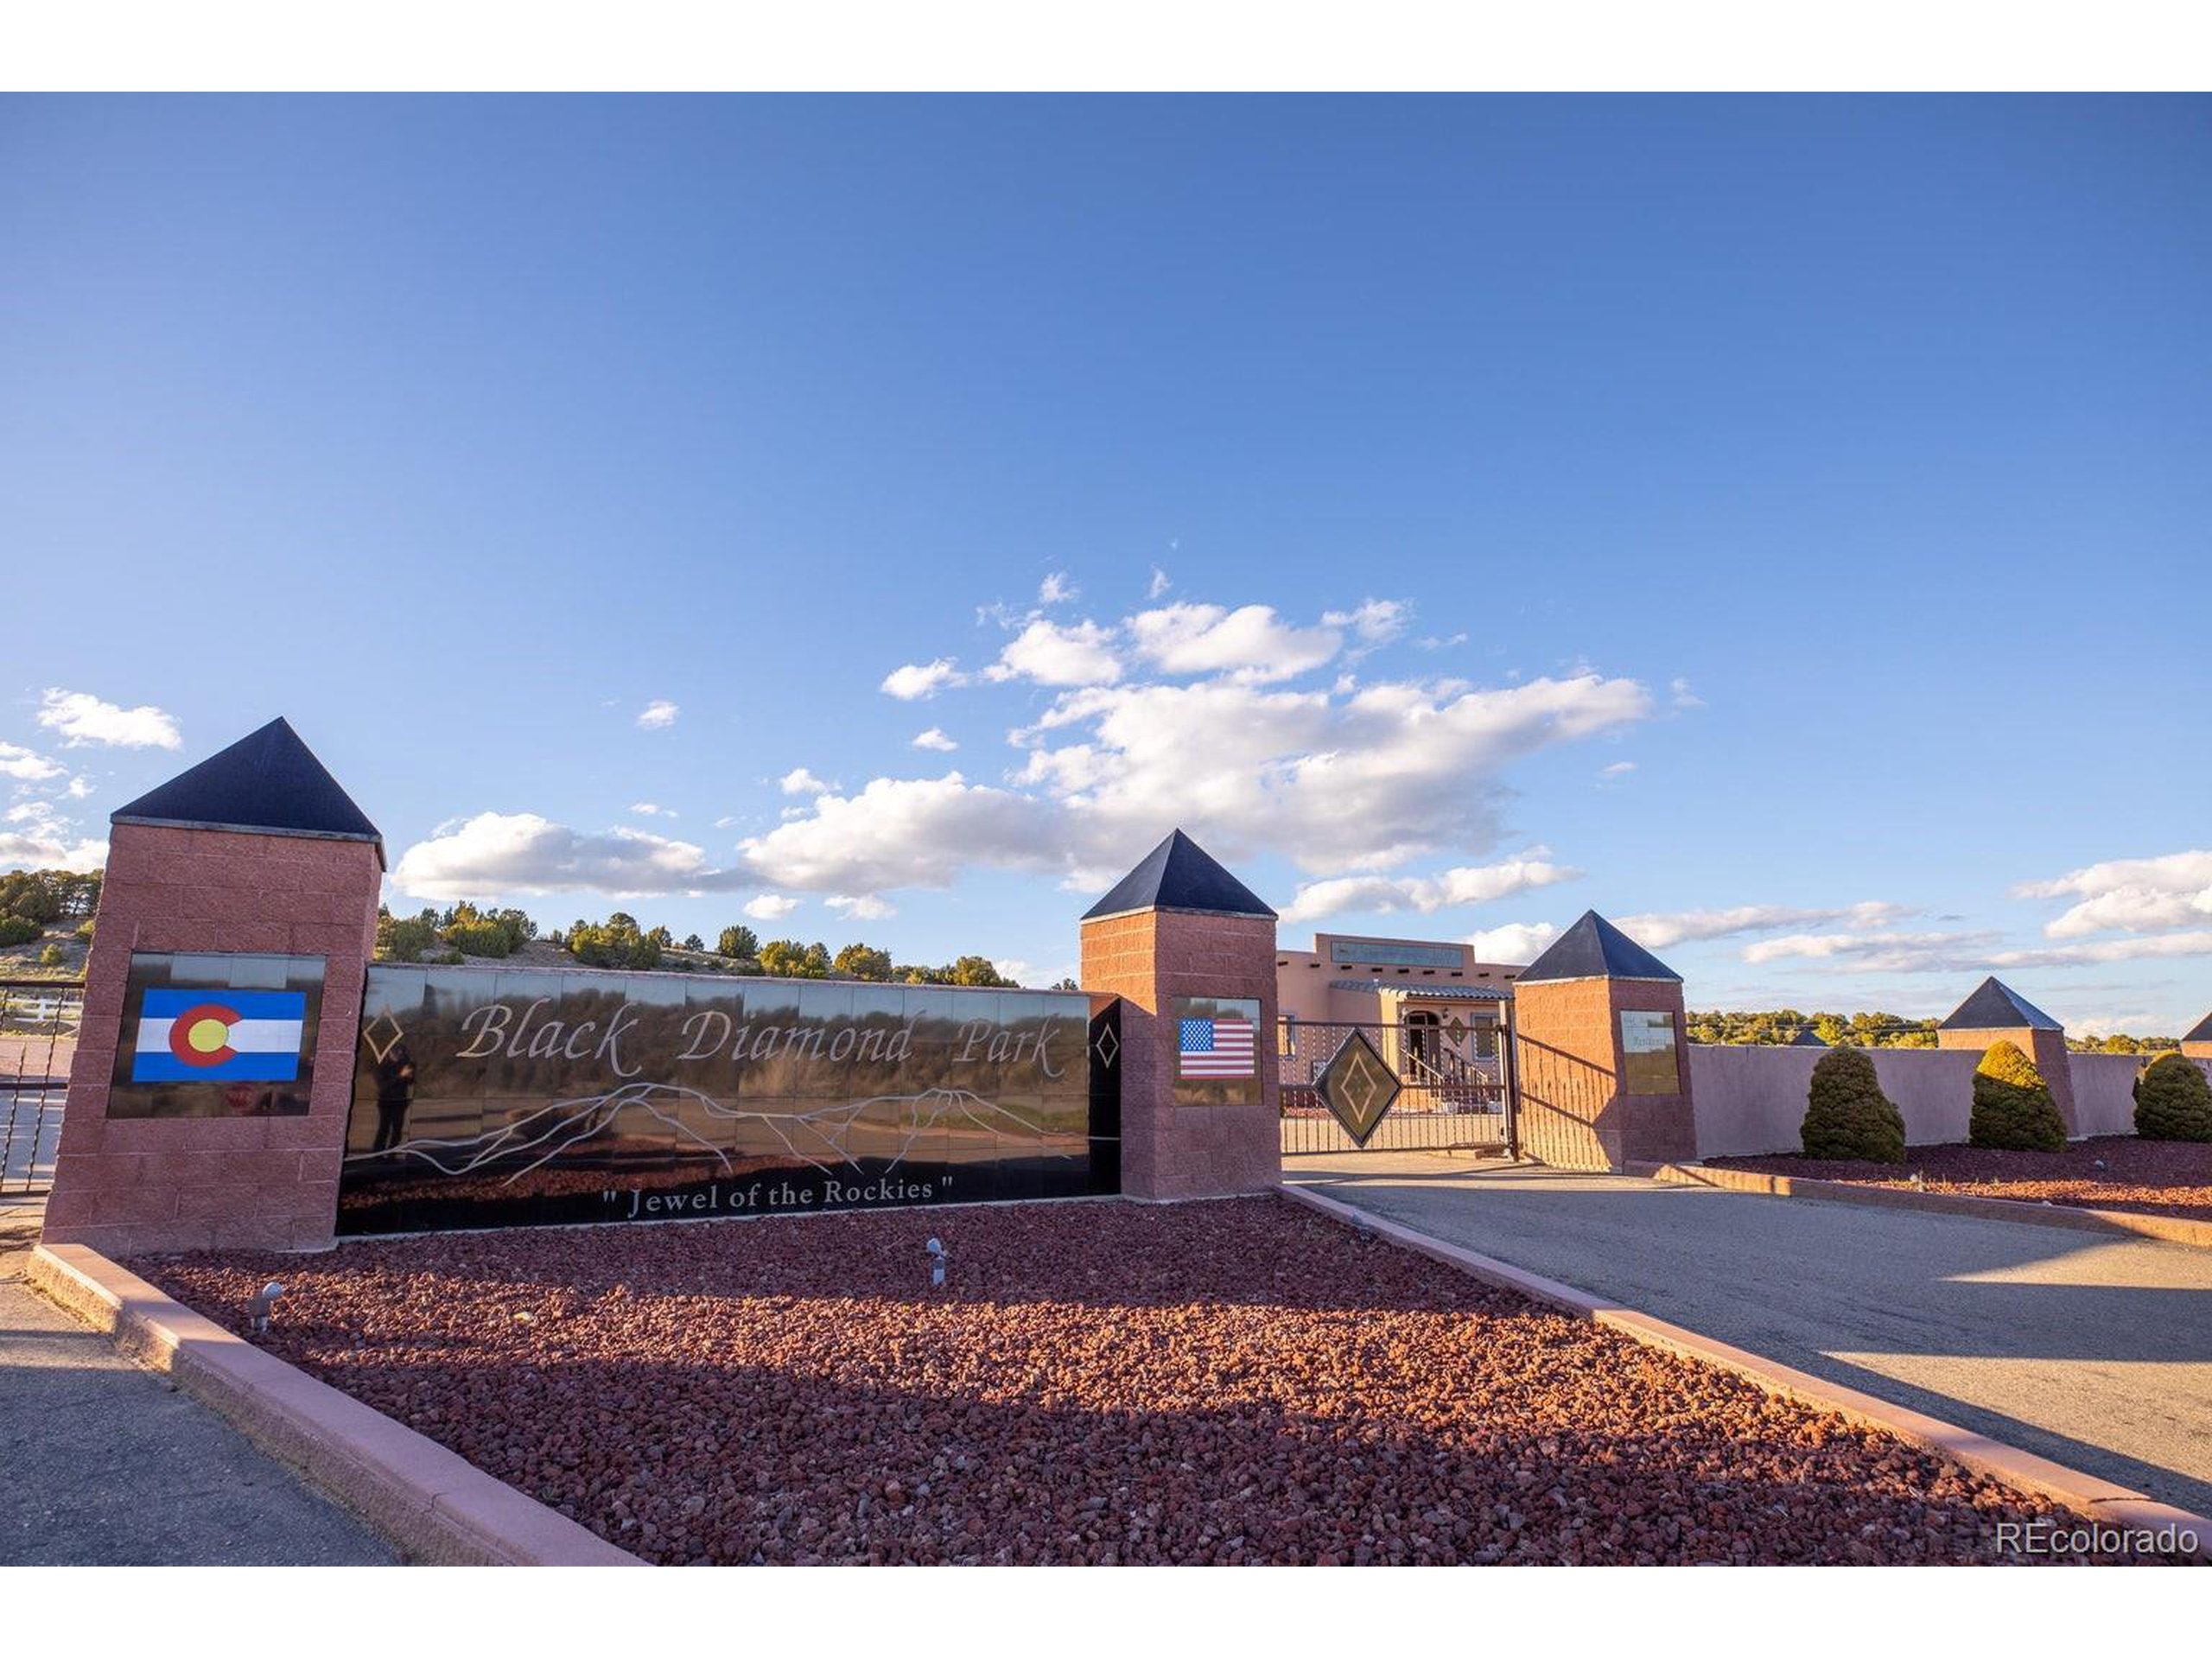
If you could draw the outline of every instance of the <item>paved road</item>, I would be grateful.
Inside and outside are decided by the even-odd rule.
[[[0,1205],[0,1565],[191,1565],[385,1564],[397,1559],[391,1547],[350,1515],[257,1451],[221,1418],[119,1355],[107,1338],[86,1328],[19,1281],[27,1206]]]
[[[2212,1251],[2014,1224],[1670,1186],[1639,1179],[1499,1166],[1431,1153],[1286,1158],[1285,1178],[1430,1234],[1605,1296],[1783,1363],[1966,1427],[2198,1512],[2212,1515]]]

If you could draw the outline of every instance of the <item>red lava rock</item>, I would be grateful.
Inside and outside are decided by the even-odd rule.
[[[543,1230],[352,1243],[321,1258],[242,1254],[150,1258],[138,1270],[243,1336],[248,1298],[280,1265],[288,1295],[260,1344],[650,1560],[670,1562],[1298,1563],[1993,1561],[1999,1522],[2071,1519],[2045,1499],[2010,1490],[1878,1433],[1767,1394],[1737,1376],[1566,1317],[1269,1198],[1168,1206],[1102,1203],[899,1211],[634,1229]],[[943,1236],[957,1265],[947,1291],[927,1290],[923,1241]]]
[[[2088,1138],[2056,1153],[1977,1148],[1961,1144],[1910,1147],[1902,1167],[1856,1161],[1812,1160],[1792,1154],[1717,1157],[1705,1160],[1717,1166],[1868,1185],[1909,1188],[1915,1171],[1924,1175],[1924,1191],[2212,1221],[2212,1144],[2148,1141],[2130,1135]]]

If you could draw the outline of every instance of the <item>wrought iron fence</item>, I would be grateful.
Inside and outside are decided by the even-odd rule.
[[[1407,1149],[1511,1150],[1514,1143],[1513,1080],[1510,1036],[1497,1026],[1445,1029],[1428,1022],[1369,1024],[1285,1020],[1278,1027],[1281,1142],[1284,1154]]]
[[[83,986],[78,982],[0,980],[0,1194],[36,1194],[49,1185],[82,1010]]]

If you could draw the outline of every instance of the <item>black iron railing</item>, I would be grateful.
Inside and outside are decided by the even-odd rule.
[[[0,980],[0,1195],[36,1194],[48,1187],[60,1138],[70,1066],[74,1055],[82,1009],[83,988],[80,982]]]

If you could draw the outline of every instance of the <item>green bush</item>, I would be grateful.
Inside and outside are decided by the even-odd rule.
[[[474,957],[504,958],[512,953],[513,944],[510,932],[495,920],[483,920],[451,925],[443,931],[443,941],[463,955]]]
[[[2134,1123],[2138,1135],[2146,1139],[2212,1143],[2212,1084],[2196,1062],[2175,1051],[2155,1058],[2136,1081]]]
[[[54,968],[63,966],[67,958],[60,944],[50,943],[41,951],[38,960],[41,967]]]
[[[1822,1055],[1813,1069],[1801,1136],[1804,1154],[1807,1158],[1901,1163],[1905,1158],[1905,1130],[1901,1111],[1882,1091],[1872,1061],[1859,1049],[1840,1046]]]
[[[29,943],[40,938],[44,931],[41,922],[29,917],[0,913],[0,948]]]
[[[2011,1041],[1998,1041],[1985,1052],[1974,1075],[1969,1142],[1977,1148],[2063,1151],[2067,1142],[2063,1121],[2047,1085],[2031,1058]]]

